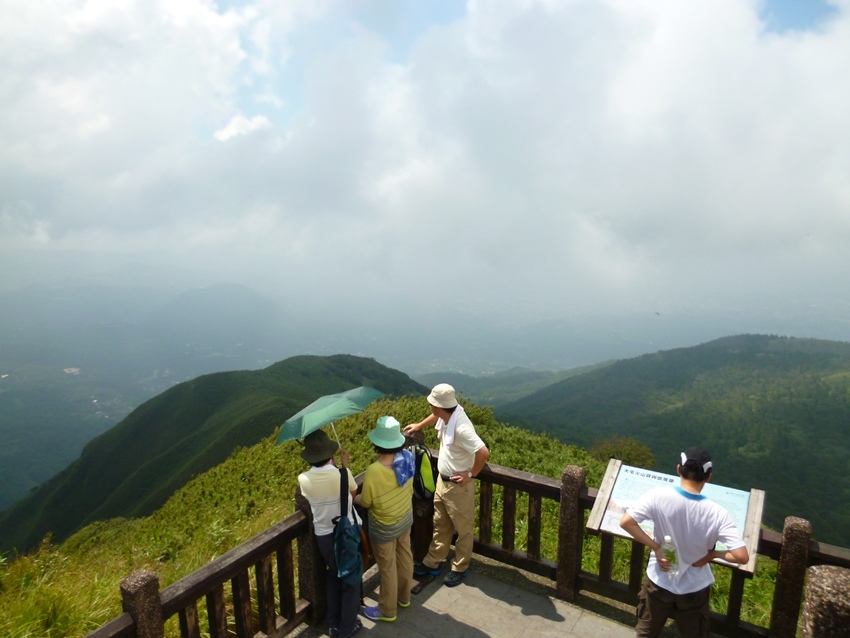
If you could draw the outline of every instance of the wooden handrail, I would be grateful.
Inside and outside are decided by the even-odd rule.
[[[126,612],[119,616],[113,619],[87,635],[87,638],[136,638],[136,630],[134,621],[132,616]]]
[[[164,617],[167,618],[210,593],[217,584],[225,583],[251,568],[283,544],[292,542],[299,536],[309,531],[309,523],[303,513],[296,512],[286,518],[192,573],[169,586],[161,592],[161,601]]]
[[[479,537],[475,539],[474,552],[556,581],[556,590],[572,596],[582,588],[618,602],[633,604],[643,575],[644,547],[632,542],[628,584],[612,580],[613,538],[603,536],[598,574],[581,570],[584,529],[575,516],[592,509],[599,491],[584,484],[584,469],[568,467],[560,480],[488,463],[479,474]],[[199,637],[198,603],[205,598],[210,620],[209,634],[215,638],[224,638],[231,627],[235,627],[237,636],[252,637],[258,632],[272,638],[282,638],[305,620],[316,621],[316,611],[322,607],[318,590],[316,564],[319,559],[311,533],[309,515],[302,508],[261,533],[159,592],[159,623],[177,614],[183,638]],[[714,632],[731,638],[754,638],[768,635],[768,629],[741,622],[739,618],[746,576],[734,570],[726,615],[714,614]],[[559,562],[540,556],[540,539],[545,498],[558,503],[562,521],[568,520],[571,536],[564,538],[563,523],[559,529]],[[829,565],[850,568],[850,549],[812,541],[803,544],[803,559],[807,565]],[[163,632],[140,631],[139,621],[126,612],[91,633],[87,638],[122,638],[141,635],[161,636]],[[783,556],[784,533],[761,529],[757,553],[780,561]],[[520,493],[528,496],[528,535],[525,552],[515,548],[516,517],[523,515],[517,508]],[[422,508],[415,507],[414,547],[428,547],[430,518]],[[504,496],[499,544],[492,541],[493,486],[501,486]],[[232,607],[225,606],[225,589],[229,584],[234,596]],[[254,575],[257,610],[252,608],[251,571]],[[563,563],[563,554],[578,548],[579,555]],[[297,542],[299,552],[297,568],[293,560],[292,545]],[[296,568],[300,585],[300,599],[295,592]],[[274,608],[276,590],[280,605],[279,616]],[[232,608],[233,620],[225,618],[226,608]],[[125,608],[135,612],[139,607],[125,602]],[[563,491],[570,473],[572,488]],[[559,565],[569,564],[566,577]]]
[[[808,566],[823,565],[831,565],[850,568],[850,549],[819,542],[813,539],[809,543],[808,560]],[[761,529],[758,547],[759,554],[779,561],[781,552],[783,537],[781,532],[765,529]]]

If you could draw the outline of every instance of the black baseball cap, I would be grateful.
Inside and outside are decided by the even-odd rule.
[[[697,446],[686,449],[681,455],[681,464],[683,467],[689,465],[695,468],[700,468],[706,474],[710,472],[712,468],[712,461],[710,456],[704,448]]]

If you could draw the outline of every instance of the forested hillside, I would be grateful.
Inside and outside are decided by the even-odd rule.
[[[797,515],[812,521],[816,539],[850,547],[850,474],[847,460],[850,456],[850,343],[747,335],[716,340],[696,347],[665,351],[617,362],[605,368],[557,383],[496,410],[499,418],[547,433],[566,442],[586,447],[613,434],[632,437],[648,445],[657,459],[657,470],[673,473],[678,452],[690,445],[703,444],[715,457],[715,481],[743,489],[758,488],[766,491],[766,523],[780,530],[786,515]]]
[[[476,376],[455,372],[440,372],[417,375],[416,380],[428,387],[432,387],[438,383],[444,382],[452,384],[459,393],[480,405],[497,406],[512,402],[562,380],[603,367],[609,363],[578,367],[567,370],[549,371],[533,370],[521,367],[516,367],[496,373]]]
[[[262,370],[217,373],[203,376],[176,386],[141,405],[117,425],[87,444],[78,460],[44,484],[30,496],[7,509],[0,518],[0,550],[34,548],[49,531],[57,541],[63,539],[86,523],[117,517],[138,517],[152,513],[189,479],[221,463],[239,446],[251,446],[269,435],[289,417],[320,396],[366,384],[393,396],[424,395],[428,390],[405,375],[369,359],[345,355],[326,357],[302,356],[289,358]]]

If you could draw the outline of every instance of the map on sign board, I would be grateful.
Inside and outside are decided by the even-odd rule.
[[[619,521],[629,506],[635,503],[642,494],[651,489],[662,485],[679,486],[679,477],[645,469],[625,465],[621,465],[615,481],[601,521],[600,529],[630,539],[629,534],[620,528]],[[750,496],[749,492],[713,484],[709,482],[704,486],[702,494],[726,508],[737,526],[743,533],[746,523]],[[641,527],[648,535],[653,536],[654,524],[650,519],[641,523]],[[722,544],[718,544],[718,549],[725,549]]]

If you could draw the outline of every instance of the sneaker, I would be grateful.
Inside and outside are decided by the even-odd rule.
[[[467,576],[469,570],[465,570],[467,571],[461,572],[452,571],[444,578],[443,582],[446,586],[450,587],[454,587],[460,584],[463,579]]]
[[[429,574],[433,576],[439,575],[441,571],[440,567],[432,568],[427,567],[424,563],[417,561],[414,562],[413,571],[414,575],[419,576],[423,576]]]
[[[364,608],[363,615],[367,618],[374,621],[394,622],[398,616],[386,616],[381,613],[378,606],[370,606]]]
[[[409,601],[407,602],[397,601],[397,605],[402,608],[409,608],[411,604],[411,602]]]

